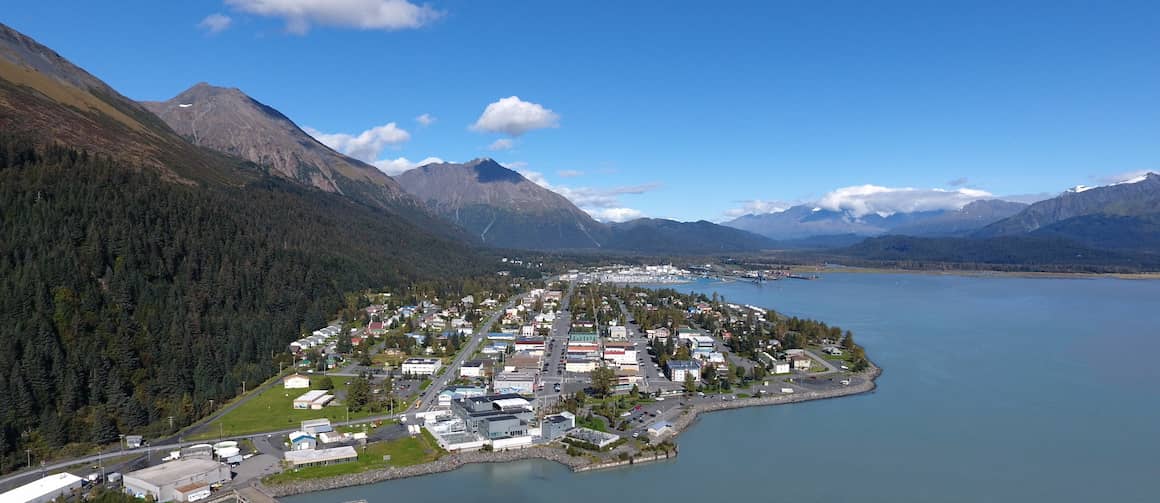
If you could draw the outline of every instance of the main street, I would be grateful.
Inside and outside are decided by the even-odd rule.
[[[442,390],[458,377],[460,367],[477,351],[479,346],[490,332],[492,327],[504,314],[506,310],[513,307],[527,295],[526,292],[514,296],[502,307],[497,309],[473,334],[467,345],[456,355],[450,364],[444,367],[444,372],[433,379],[429,386],[419,394],[420,405],[416,408],[416,412],[424,412],[432,410],[437,403],[436,397]]]

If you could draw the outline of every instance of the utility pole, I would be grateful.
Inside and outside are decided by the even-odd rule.
[[[168,416],[169,426],[170,430],[171,429],[172,431],[173,427],[174,416],[170,415],[172,416]]]
[[[246,382],[244,379],[242,382],[243,386],[243,390],[242,394],[245,395],[246,393]]]
[[[219,421],[219,442],[223,440],[224,434],[224,423],[223,423]]]
[[[30,468],[32,467],[31,462],[31,453],[30,449],[26,449],[27,461],[27,467]]]

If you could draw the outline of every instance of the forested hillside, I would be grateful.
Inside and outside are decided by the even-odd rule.
[[[129,169],[108,158],[59,147],[40,148],[22,138],[0,137],[0,292],[0,339],[6,343],[0,354],[0,449],[7,469],[24,464],[26,447],[41,455],[69,442],[117,442],[118,433],[164,433],[172,415],[177,429],[207,411],[210,401],[234,397],[244,380],[255,384],[278,370],[272,358],[304,330],[321,327],[342,303],[342,293],[361,288],[403,285],[419,280],[482,272],[480,262],[466,247],[430,236],[384,212],[329,194],[270,178],[244,186],[213,186],[170,183],[151,170]]]

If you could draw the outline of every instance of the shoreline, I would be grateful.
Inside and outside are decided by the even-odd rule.
[[[805,272],[820,274],[838,273],[843,274],[901,274],[979,277],[1010,277],[1038,279],[1094,279],[1107,278],[1127,280],[1160,280],[1160,272],[1120,273],[1062,272],[1011,271],[987,270],[950,269],[943,270],[845,266],[839,267],[825,267],[820,270],[814,267],[798,266],[791,266],[789,270],[794,273]]]
[[[285,497],[427,475],[453,471],[468,464],[489,463],[502,463],[538,459],[557,462],[571,469],[573,473],[632,466],[638,464],[674,459],[679,453],[679,444],[673,453],[639,453],[629,460],[594,461],[587,457],[571,457],[558,445],[491,452],[479,451],[450,453],[433,462],[404,467],[394,467],[351,474],[270,485],[255,481],[254,487],[273,497]],[[876,380],[883,370],[872,362],[870,368],[856,375],[858,382],[842,388],[826,391],[746,398],[687,406],[678,418],[672,421],[674,433],[664,439],[675,441],[685,430],[694,425],[701,414],[741,408],[772,406],[838,398],[868,393],[876,389]]]

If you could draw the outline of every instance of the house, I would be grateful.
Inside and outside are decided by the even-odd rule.
[[[303,410],[307,409],[320,410],[336,397],[329,394],[324,390],[311,390],[293,400],[293,409]]]
[[[541,436],[543,440],[548,441],[563,437],[572,429],[576,427],[575,415],[566,411],[544,417],[541,423]]]
[[[460,377],[479,378],[485,378],[490,374],[492,365],[491,360],[484,360],[473,360],[463,363],[460,368]]]
[[[401,372],[406,375],[414,375],[429,376],[433,375],[441,368],[442,364],[441,360],[434,358],[409,358],[401,364]]]
[[[646,333],[649,336],[650,340],[664,340],[670,338],[670,333],[668,329],[663,327],[651,330],[647,330]]]
[[[289,434],[289,441],[291,445],[291,450],[313,450],[317,448],[318,441],[316,436],[303,431],[296,431]]]
[[[666,365],[669,375],[670,380],[674,382],[683,382],[691,375],[694,382],[699,382],[701,377],[700,373],[701,369],[700,363],[696,361],[669,360]]]
[[[842,350],[835,346],[828,346],[822,349],[824,350],[822,351],[830,355],[838,356],[842,355]]]
[[[375,321],[370,323],[367,328],[368,333],[374,336],[380,336],[386,334],[387,330],[383,322],[379,321]]]
[[[790,355],[788,359],[794,370],[799,370],[808,371],[812,365],[812,359],[801,353],[800,355]]]

